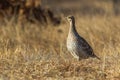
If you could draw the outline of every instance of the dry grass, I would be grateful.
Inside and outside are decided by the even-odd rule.
[[[79,80],[119,80],[120,78],[120,44],[119,46],[120,40],[120,22],[119,24],[120,19],[119,17],[111,16],[107,17],[107,16],[100,17],[102,16],[88,17],[83,17],[76,15],[76,24],[78,32],[90,43],[94,50],[97,56],[98,55],[101,59],[101,61],[100,61],[96,59],[88,59],[79,61],[75,60],[67,50],[66,47],[66,38],[68,33],[69,25],[64,18],[62,24],[58,26],[60,27],[45,26],[34,24],[27,23],[22,25],[21,26],[18,22],[17,24],[13,24],[12,20],[7,23],[7,25],[1,25],[0,34],[0,80],[51,80],[64,80],[62,79],[69,80],[74,80],[72,79]]]

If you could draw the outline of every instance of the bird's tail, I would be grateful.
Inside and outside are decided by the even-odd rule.
[[[95,54],[94,57],[100,60],[102,59],[97,56]]]

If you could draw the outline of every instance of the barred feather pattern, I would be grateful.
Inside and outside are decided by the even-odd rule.
[[[91,47],[84,38],[81,37],[77,32],[75,26],[75,20],[73,16],[71,16],[67,17],[67,18],[70,23],[70,26],[68,35],[67,40],[67,46],[68,50],[73,56],[79,60],[83,59],[87,59],[89,57],[95,57],[99,59],[94,53],[92,48]]]

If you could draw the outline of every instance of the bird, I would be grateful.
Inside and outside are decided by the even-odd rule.
[[[70,53],[71,53],[74,58],[78,58],[76,59],[80,61],[82,59],[87,59],[91,57],[93,58],[97,57],[95,58],[101,59],[95,55],[93,49],[92,48],[84,38],[79,35],[76,29],[75,22],[75,17],[71,15],[70,15],[66,17],[68,21],[70,24],[68,35],[67,40],[67,48]]]

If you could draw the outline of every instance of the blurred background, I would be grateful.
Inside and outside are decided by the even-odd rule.
[[[60,17],[64,15],[65,16],[71,14],[77,14],[83,16],[93,16],[97,15],[102,16],[109,16],[114,15],[118,16],[120,13],[120,1],[118,0],[73,0],[75,1],[71,0],[51,0],[53,1],[47,0],[0,0],[0,19],[2,19],[5,17],[10,18],[14,16],[15,16],[16,19],[20,21],[24,19],[27,19],[29,21],[34,22],[38,21],[40,23],[46,23],[50,22],[50,21],[54,24],[60,24]],[[2,21],[4,20],[0,20]],[[59,17],[56,17],[57,16]],[[48,20],[49,18],[49,21]]]
[[[0,80],[119,80],[120,78],[120,0],[0,0]],[[69,15],[75,16],[76,22],[76,28],[79,34],[90,44],[94,51],[97,56],[101,58],[101,60],[93,59],[89,59],[77,61],[71,55],[66,48],[66,41],[69,29],[69,24],[65,18],[65,17]]]
[[[53,10],[54,12],[58,13],[69,14],[73,13],[77,13],[81,15],[108,15],[115,14],[115,15],[119,14],[119,8],[120,8],[119,4],[120,4],[119,0],[73,0],[75,1],[71,0],[64,0],[58,1],[60,0],[54,0],[50,2],[49,0],[44,0],[43,2],[43,6],[46,6]]]

